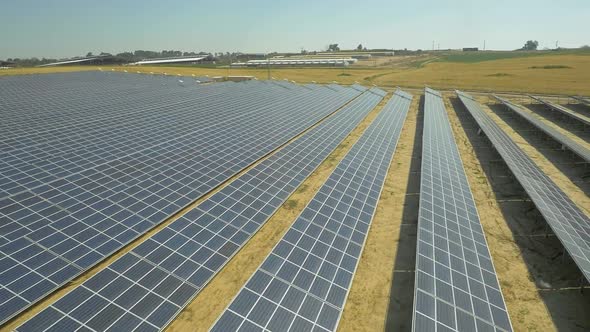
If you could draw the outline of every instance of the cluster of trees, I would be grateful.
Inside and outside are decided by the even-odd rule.
[[[528,40],[521,49],[522,50],[537,50],[539,45],[539,42],[536,40]],[[589,45],[584,45],[580,46],[580,49],[589,49],[590,47]],[[555,48],[558,50],[563,48],[557,47]],[[549,50],[549,48],[544,48],[544,50]]]
[[[31,57],[33,58],[9,58],[5,61],[15,63],[20,66],[36,66],[44,64],[46,64],[58,61],[57,59],[42,58],[40,59],[36,57]]]
[[[537,50],[539,43],[538,41],[534,40],[528,40],[523,47],[522,50]]]
[[[332,52],[336,52],[340,51],[340,49],[338,45],[339,44],[329,44],[328,49],[327,47],[327,51]]]
[[[335,43],[333,44],[329,44],[327,48],[327,51],[330,52],[337,52],[341,50],[339,46],[339,44]],[[367,48],[362,45],[363,44],[359,44],[356,49],[358,51],[367,51]],[[387,51],[389,50],[385,50],[383,51]]]

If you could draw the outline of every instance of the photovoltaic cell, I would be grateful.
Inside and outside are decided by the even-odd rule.
[[[147,231],[260,158],[338,109],[361,92],[350,87],[338,92],[325,88],[312,91],[295,85],[289,90],[270,84],[251,82],[191,87],[178,85],[177,78],[105,73],[45,75],[0,80],[0,85],[11,89],[0,89],[0,124],[6,119],[16,128],[28,122],[24,116],[12,118],[14,105],[19,105],[17,99],[27,102],[15,108],[31,115],[31,134],[24,132],[1,140],[2,155],[0,186],[7,196],[0,200],[0,266],[5,267],[0,273],[0,287],[7,296],[0,299],[0,322],[4,321]],[[142,104],[133,98],[136,92],[133,77],[146,90],[160,97],[162,103],[169,101],[171,105],[154,104]],[[92,104],[95,93],[101,95],[103,88],[119,97],[103,108],[88,113],[83,101]],[[63,146],[63,151],[54,151],[48,157],[39,146]],[[54,119],[73,119],[74,125],[56,125]],[[60,160],[45,166],[36,162],[50,160],[53,156]],[[34,93],[38,88],[42,97],[47,99],[47,107],[42,107],[43,100]],[[115,137],[127,146],[113,145],[110,137]],[[21,96],[15,96],[5,91],[14,93],[21,86]],[[98,128],[87,131],[84,123]],[[96,114],[103,114],[104,127]],[[56,134],[61,131],[70,133],[67,137]],[[121,117],[127,113],[133,114],[128,120]],[[12,185],[16,182],[24,186],[20,189]],[[109,117],[115,117],[118,121],[108,122]],[[20,138],[28,143],[20,146]],[[122,89],[113,93],[113,86]],[[35,101],[29,109],[26,103]],[[82,159],[93,161],[85,165]],[[70,165],[84,165],[79,169]]]
[[[338,145],[382,98],[378,89],[373,89],[357,98],[334,115],[248,171],[223,189],[166,227],[62,298],[49,308],[18,328],[19,331],[35,330],[42,319],[46,328],[65,320],[73,319],[87,328],[99,331],[112,329],[123,320],[132,329],[144,324],[154,329],[163,329],[179,312],[271,216],[287,198]],[[112,302],[118,310],[108,315],[109,321],[99,324],[91,325],[95,317],[100,317],[108,309],[98,304],[104,301]],[[81,307],[93,308],[84,311],[88,317],[75,317]],[[91,294],[81,300],[80,293]],[[150,297],[147,307],[141,302]]]
[[[211,331],[332,331],[336,330],[382,188],[412,97],[398,90],[392,98],[347,154],[284,236],[215,323]]]
[[[457,91],[457,95],[483,131],[528,195],[588,281],[590,281],[590,219],[517,145],[481,108],[479,104],[468,94]]]
[[[590,162],[590,150],[574,141],[570,138],[551,127],[535,116],[521,109],[518,105],[514,104],[507,100],[497,96],[493,96],[499,101],[505,105],[509,109],[556,141],[565,149],[566,148],[574,153],[587,162]]]
[[[436,91],[426,87],[424,99],[424,123],[419,216],[418,221],[416,267],[413,318],[412,331],[513,331],[475,204],[446,112],[442,96]]]

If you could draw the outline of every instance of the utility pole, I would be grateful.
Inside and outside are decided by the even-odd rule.
[[[434,48],[435,42],[433,39],[432,44],[432,51],[434,51]]]
[[[270,58],[268,54],[267,55],[267,80],[270,80],[271,78],[271,73],[270,62]]]
[[[483,49],[485,52],[486,48],[486,40],[484,40],[484,45]]]
[[[556,49],[560,48],[558,46],[559,41],[556,41]]]

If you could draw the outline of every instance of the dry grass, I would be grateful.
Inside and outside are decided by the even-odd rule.
[[[84,71],[97,70],[98,67],[92,66],[65,66],[61,67],[45,67],[41,68],[33,67],[15,68],[11,69],[4,69],[0,70],[0,78],[3,76],[22,75],[37,74],[54,73],[69,72]]]
[[[428,85],[435,88],[446,89],[456,88],[473,91],[524,92],[543,94],[588,94],[590,78],[590,55],[564,54],[514,58],[471,63],[424,61],[425,57],[401,57],[399,62],[391,60],[378,67],[365,66],[356,66],[345,68],[272,68],[271,76],[278,79],[287,79],[302,83],[314,81],[321,83],[338,82],[344,84],[351,84],[357,82],[367,85],[374,84],[385,87],[397,86],[419,88]],[[174,67],[156,66],[118,67],[102,67],[106,70],[122,70],[173,74],[221,76],[234,75],[251,75],[261,79],[267,79],[267,68],[212,68],[181,66]],[[97,69],[97,67],[77,66],[73,67],[1,69],[0,76],[10,75],[87,70]],[[530,69],[532,67],[542,68],[551,67],[556,69],[546,70]]]
[[[419,87],[426,84],[436,88],[446,89],[451,88],[485,91],[508,92],[534,92],[550,94],[587,94],[589,90],[590,74],[590,56],[574,55],[560,55],[558,56],[545,56],[488,61],[476,63],[465,63],[435,62],[428,64],[422,68],[383,75],[374,81],[379,85],[383,82],[391,81],[403,86],[412,86]],[[573,68],[566,68],[547,70],[528,69],[533,66],[542,67],[557,64]]]

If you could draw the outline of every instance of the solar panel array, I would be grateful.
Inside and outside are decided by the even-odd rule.
[[[581,103],[588,105],[590,105],[590,97],[578,96],[572,96],[573,99]]]
[[[38,331],[65,323],[98,331],[140,328],[144,330],[158,330],[167,325],[180,311],[270,217],[287,198],[336,147],[382,98],[379,90],[375,89],[360,96],[333,116],[251,169],[195,208],[160,231],[20,327],[18,331]],[[105,307],[102,303],[112,303]]]
[[[548,107],[565,115],[586,125],[590,125],[590,118],[571,110],[568,108],[558,104],[551,102],[540,97],[534,96],[529,96],[533,99],[543,104]]]
[[[448,118],[442,97],[439,92],[426,87],[425,92],[423,142],[419,215],[418,222],[413,324],[413,331],[511,331],[512,328],[479,217]]]
[[[332,331],[336,329],[363,247],[382,188],[412,97],[398,90],[392,98],[347,154],[284,236],[238,294],[213,327],[212,331]]]
[[[106,257],[248,166],[335,111],[360,93],[356,88],[310,90],[294,85],[289,89],[256,81],[207,85],[180,85],[177,77],[161,77],[99,72],[68,74],[51,74],[0,79],[0,152],[0,324]]]
[[[528,122],[549,136],[562,145],[563,148],[566,148],[573,152],[587,162],[590,162],[590,150],[548,125],[538,118],[531,114],[523,110],[517,105],[514,104],[507,100],[497,96],[493,96],[508,108]]]
[[[590,281],[590,219],[516,144],[481,108],[479,104],[470,96],[457,90],[457,95],[477,122],[481,129],[486,135],[516,178],[525,190],[535,205],[588,281]]]

